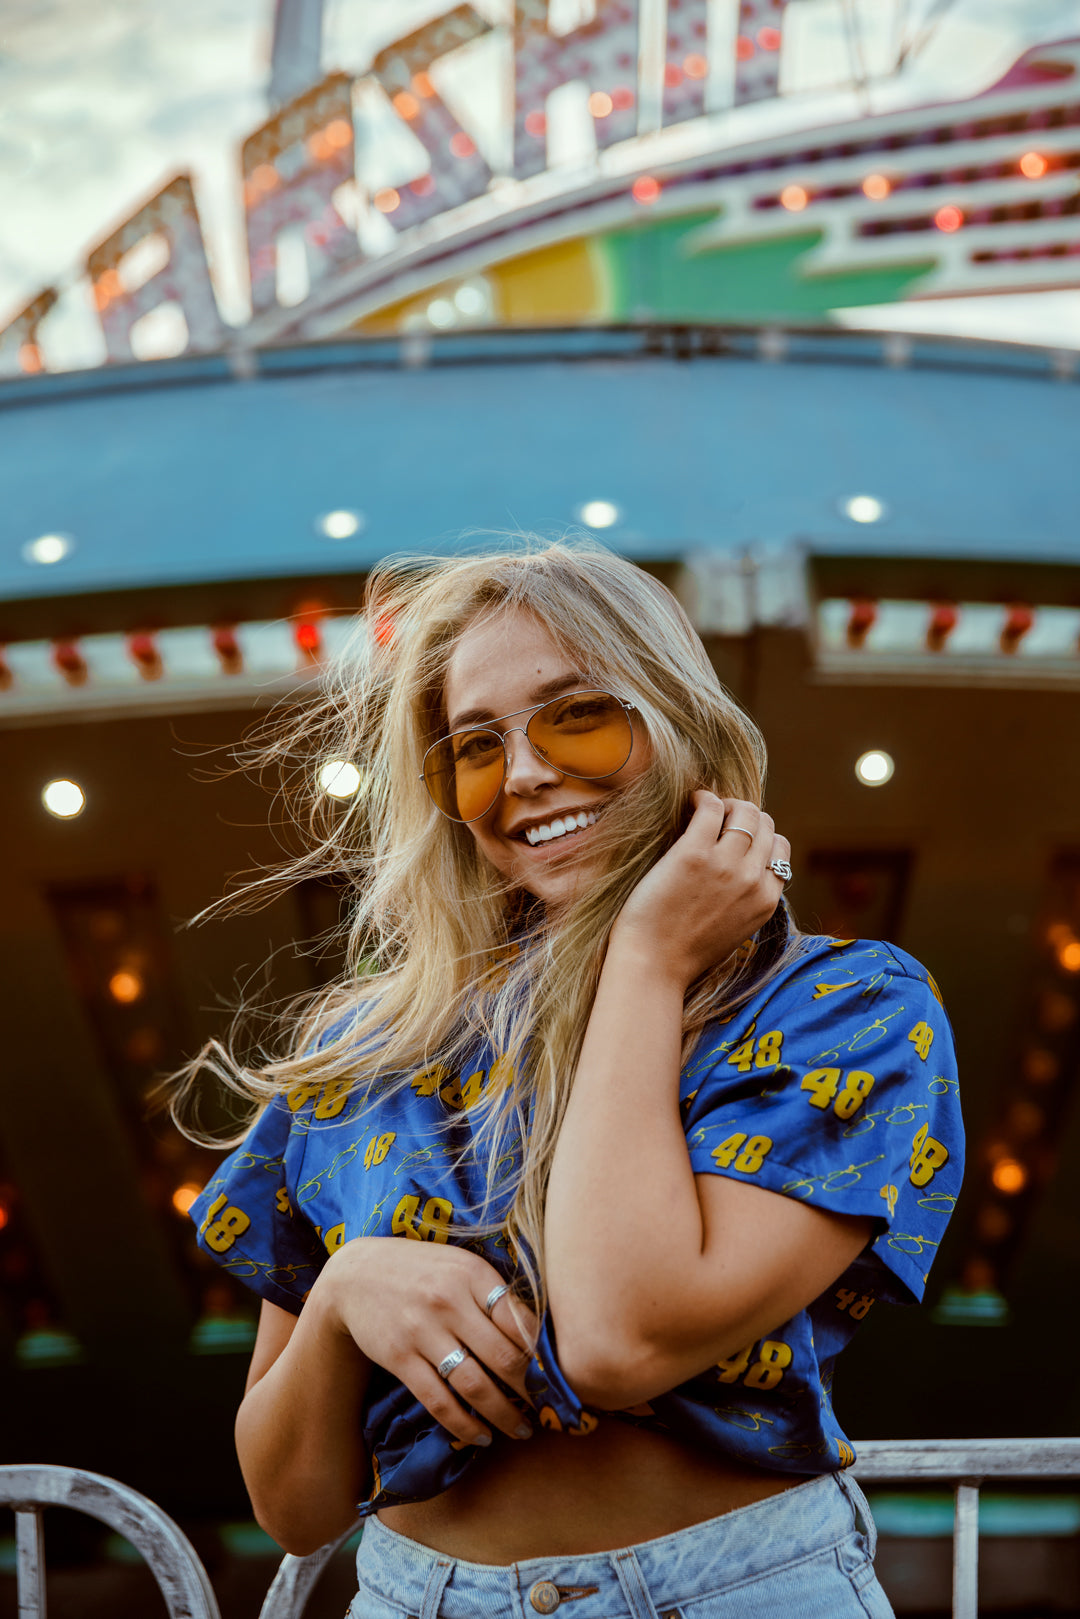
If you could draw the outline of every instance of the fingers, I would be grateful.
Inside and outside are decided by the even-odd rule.
[[[498,1428],[509,1437],[517,1439],[528,1437],[532,1431],[531,1425],[493,1380],[486,1366],[471,1352],[468,1357],[445,1378],[439,1375],[436,1362],[418,1358],[409,1383],[411,1389],[441,1425],[464,1443],[483,1444],[490,1440],[490,1427]],[[471,1406],[476,1415],[464,1408]],[[455,1346],[449,1343],[446,1352]]]

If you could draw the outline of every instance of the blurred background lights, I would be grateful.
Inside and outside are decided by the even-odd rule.
[[[603,500],[595,500],[584,503],[579,510],[579,519],[590,528],[606,528],[615,524],[619,517],[619,510],[613,503]]]
[[[80,814],[85,805],[85,794],[77,783],[68,779],[60,778],[49,782],[42,791],[42,800],[49,813],[59,818],[72,818]]]
[[[1046,173],[1049,167],[1049,161],[1041,152],[1029,151],[1022,156],[1019,162],[1019,167],[1024,176],[1030,178],[1040,178]]]
[[[457,289],[454,295],[454,303],[461,314],[468,316],[480,314],[485,309],[485,301],[483,293],[476,286],[464,285]]]
[[[194,1183],[187,1183],[177,1187],[172,1196],[172,1205],[180,1215],[186,1215],[203,1189]]]
[[[320,788],[330,796],[337,799],[343,799],[353,796],[357,791],[361,783],[361,774],[352,762],[341,759],[331,759],[323,764],[319,770],[318,779]]]
[[[430,323],[437,328],[446,328],[454,324],[455,318],[455,311],[453,303],[447,298],[440,297],[433,300],[427,307],[426,314]]]
[[[855,763],[855,772],[858,780],[869,787],[883,784],[891,778],[894,772],[894,762],[890,755],[882,750],[877,749],[864,752]]]
[[[992,1173],[992,1181],[997,1190],[1007,1195],[1014,1195],[1022,1191],[1027,1182],[1028,1174],[1023,1164],[1013,1158],[1004,1158],[994,1165]]]
[[[844,515],[854,522],[865,524],[879,522],[886,514],[886,507],[882,501],[870,495],[862,494],[850,497],[843,502],[842,508]]]
[[[890,195],[892,188],[891,182],[887,176],[879,173],[873,173],[865,177],[862,183],[862,189],[865,196],[871,200],[882,200]]]
[[[27,563],[41,565],[55,564],[65,559],[74,548],[74,543],[70,536],[52,533],[40,536],[24,544],[22,548],[22,557]]]
[[[358,532],[363,525],[363,519],[359,513],[349,510],[339,509],[328,512],[318,519],[317,526],[320,532],[328,538],[338,540],[350,538]]]
[[[934,224],[940,230],[946,233],[951,233],[960,229],[964,222],[964,213],[960,208],[954,205],[944,205],[936,211],[933,217]]]
[[[805,188],[796,184],[789,184],[782,189],[779,198],[781,204],[787,211],[800,211],[806,208],[809,201],[809,194]]]
[[[138,973],[125,969],[121,969],[114,973],[108,981],[108,990],[113,999],[122,1004],[131,1004],[140,998],[144,990],[144,982]]]

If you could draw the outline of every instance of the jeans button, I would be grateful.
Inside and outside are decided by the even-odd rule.
[[[530,1603],[535,1611],[545,1615],[553,1613],[560,1603],[561,1599],[559,1591],[555,1584],[547,1580],[542,1580],[535,1583],[531,1588],[528,1594]]]

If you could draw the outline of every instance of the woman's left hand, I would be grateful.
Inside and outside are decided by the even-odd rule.
[[[687,986],[705,971],[722,962],[773,915],[783,891],[783,880],[768,868],[771,861],[790,859],[790,844],[776,831],[771,817],[750,802],[722,798],[703,789],[692,793],[693,815],[684,833],[631,892],[611,931],[608,950],[645,950],[658,968]]]

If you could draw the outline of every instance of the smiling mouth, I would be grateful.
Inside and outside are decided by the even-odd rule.
[[[517,839],[534,847],[563,839],[584,830],[596,822],[597,816],[595,812],[580,811],[573,814],[554,817],[548,822],[526,828],[523,832],[517,835]]]

